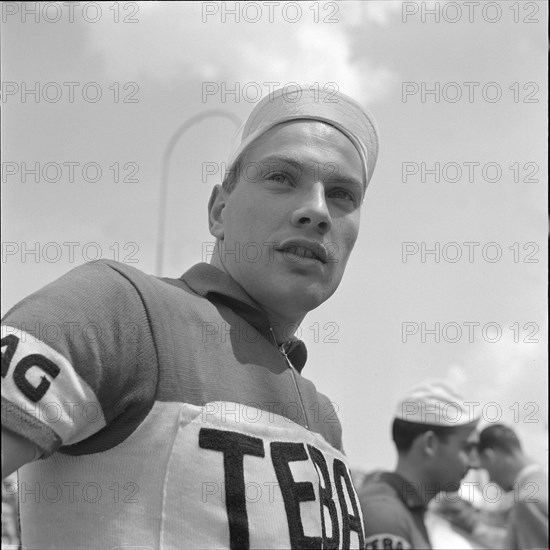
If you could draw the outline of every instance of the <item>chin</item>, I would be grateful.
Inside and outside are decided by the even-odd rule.
[[[287,274],[285,277],[276,276],[271,278],[268,273],[254,279],[254,283],[250,287],[252,297],[259,303],[272,310],[280,313],[282,317],[287,318],[291,317],[302,318],[309,312],[317,308],[333,295],[338,285],[324,281],[311,281],[301,276],[289,278]]]
[[[304,310],[307,312],[315,309],[328,300],[335,292],[336,288],[319,288],[315,286],[300,290],[295,296],[296,302],[304,306]]]
[[[305,317],[308,313],[321,305],[328,298],[325,298],[316,293],[310,293],[302,289],[301,291],[297,292],[285,293],[285,295],[279,297],[275,302],[279,307],[276,309],[284,309],[289,312],[294,311],[296,316]]]

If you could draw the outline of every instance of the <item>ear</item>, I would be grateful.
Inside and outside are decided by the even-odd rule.
[[[223,240],[225,231],[224,226],[224,209],[227,202],[228,194],[220,184],[214,186],[208,203],[209,229],[210,233],[219,240]]]
[[[489,464],[493,464],[496,460],[497,456],[495,452],[492,448],[488,447],[483,450],[480,454],[480,458],[484,460],[485,462]]]
[[[434,457],[438,451],[439,441],[437,437],[433,431],[429,430],[420,435],[422,448],[423,453],[430,457]]]

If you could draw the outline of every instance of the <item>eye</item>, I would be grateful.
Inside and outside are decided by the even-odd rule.
[[[290,178],[288,174],[284,172],[270,172],[266,177],[267,180],[273,181],[277,183],[281,183],[282,184],[287,183],[291,184],[291,182]]]
[[[356,204],[357,200],[355,194],[345,189],[340,188],[332,190],[328,193],[328,197],[340,200],[349,200]]]

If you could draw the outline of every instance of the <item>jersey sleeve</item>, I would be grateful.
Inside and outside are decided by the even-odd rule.
[[[548,548],[549,544],[548,527],[548,510],[540,506],[538,502],[532,502],[520,501],[515,503],[510,513],[509,522],[509,526],[507,534],[505,548]]]
[[[413,548],[411,538],[409,524],[404,512],[397,507],[394,499],[385,495],[371,496],[366,498],[360,497],[364,517],[365,531],[365,548],[370,550],[383,549],[408,549]]]
[[[2,321],[1,353],[2,397],[2,426],[34,443],[45,458],[57,450],[75,455],[104,451],[123,441],[139,424],[153,405],[158,372],[156,356],[145,309],[138,291],[128,279],[108,264],[98,261],[81,266],[26,298],[11,309]]]

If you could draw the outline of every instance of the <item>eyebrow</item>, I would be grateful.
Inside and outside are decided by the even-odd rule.
[[[291,166],[301,173],[304,163],[296,157],[289,155],[268,155],[268,156],[261,158],[258,163],[261,167],[262,164],[272,165],[281,164],[286,164]],[[361,181],[347,174],[343,173],[342,174],[339,169],[335,172],[331,173],[329,180],[332,175],[336,176],[339,182],[347,184],[356,187],[360,194],[363,194],[365,186]],[[325,167],[327,165],[335,164],[337,163],[325,163]]]

